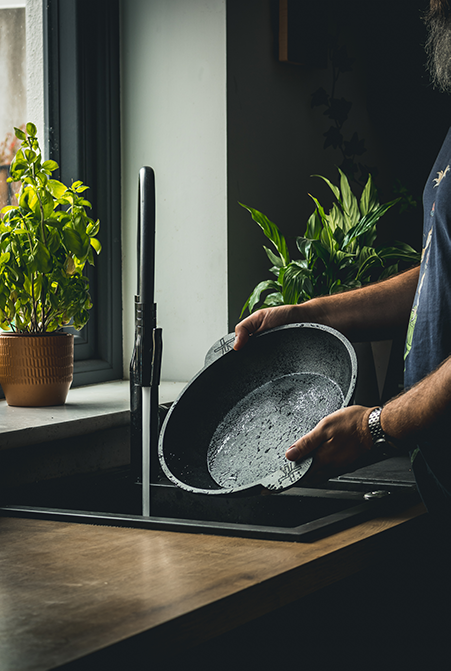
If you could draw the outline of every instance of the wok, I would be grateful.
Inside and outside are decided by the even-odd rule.
[[[299,462],[288,462],[284,455],[287,448],[296,440],[311,430],[321,419],[351,402],[357,377],[357,361],[353,347],[343,335],[331,328],[316,324],[291,324],[272,329],[250,338],[246,347],[239,351],[232,350],[233,335],[221,339],[207,354],[205,367],[191,380],[170,408],[160,432],[158,451],[161,466],[167,478],[183,489],[195,493],[216,495],[245,494],[265,490],[280,491],[293,485],[305,475],[312,461],[310,457]]]

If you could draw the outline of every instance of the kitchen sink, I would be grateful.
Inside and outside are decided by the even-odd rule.
[[[310,488],[298,485],[278,494],[238,496],[213,496],[190,493],[177,487],[160,475],[150,486],[150,516],[141,516],[142,485],[133,483],[128,467],[89,475],[80,475],[37,483],[3,493],[0,512],[4,515],[106,525],[259,538],[288,541],[310,541],[373,517],[390,513],[419,501],[408,457],[398,457],[365,467],[355,472],[329,481],[320,487]]]

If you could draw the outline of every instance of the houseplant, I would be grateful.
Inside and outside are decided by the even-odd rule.
[[[243,204],[275,248],[276,253],[264,246],[267,255],[272,265],[270,270],[275,278],[262,281],[254,289],[244,305],[241,314],[247,309],[251,313],[260,302],[259,308],[288,304],[301,303],[313,297],[330,294],[361,286],[369,282],[385,278],[397,272],[401,261],[412,265],[419,262],[420,256],[410,245],[400,242],[384,246],[374,246],[377,234],[376,225],[380,219],[398,200],[381,205],[370,174],[359,200],[352,192],[346,175],[340,170],[340,186],[333,185],[327,178],[317,175],[327,183],[336,199],[328,214],[315,197],[311,196],[315,204],[315,209],[307,223],[305,234],[296,238],[297,248],[301,255],[301,259],[291,260],[286,241],[279,228],[262,213]]]
[[[55,161],[43,160],[34,123],[27,123],[25,131],[15,128],[15,135],[22,143],[11,164],[9,181],[21,183],[16,204],[5,207],[0,211],[3,217],[0,223],[0,328],[5,332],[0,335],[0,380],[8,403],[12,405],[50,405],[64,403],[72,379],[73,357],[73,335],[61,331],[62,327],[70,325],[79,331],[88,320],[91,303],[88,279],[81,273],[86,263],[94,264],[94,253],[100,253],[101,245],[96,237],[100,224],[89,217],[85,209],[92,207],[83,195],[87,187],[77,180],[69,188],[51,176],[59,167]],[[51,353],[61,347],[66,349],[56,362],[50,363],[50,372],[46,373],[38,362],[36,348],[42,351],[43,360],[47,362]],[[13,353],[9,348],[19,349],[22,360],[25,352],[31,354],[31,363],[21,367],[11,359]],[[35,392],[46,391],[46,397],[41,401],[35,398]],[[56,380],[61,371],[63,379],[62,385]],[[30,389],[26,390],[24,384],[30,380]]]

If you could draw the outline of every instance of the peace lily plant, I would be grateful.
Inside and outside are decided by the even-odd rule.
[[[84,192],[89,188],[80,181],[75,181],[69,187],[51,176],[59,167],[54,160],[44,160],[38,142],[36,125],[27,122],[25,131],[15,128],[15,135],[22,143],[11,164],[9,182],[20,182],[20,190],[17,196],[17,203],[3,208],[1,212],[3,218],[0,222],[0,328],[5,331],[32,333],[53,332],[69,324],[79,331],[86,323],[92,306],[88,280],[82,273],[86,263],[94,264],[94,253],[99,254],[102,246],[96,236],[101,224],[88,216],[85,208],[91,208],[90,202],[84,198]]]
[[[381,205],[370,174],[359,200],[352,192],[346,175],[340,170],[340,187],[336,186],[323,176],[318,175],[330,188],[336,200],[328,214],[315,197],[311,196],[316,208],[308,220],[304,236],[297,237],[296,244],[302,258],[291,261],[286,241],[279,228],[262,213],[243,204],[275,248],[276,253],[264,246],[265,251],[272,265],[270,270],[275,278],[262,281],[255,288],[244,305],[241,314],[247,309],[251,313],[260,302],[259,308],[288,304],[296,304],[321,295],[332,294],[361,286],[369,282],[386,278],[398,272],[400,261],[411,265],[418,263],[420,256],[408,243],[396,242],[388,246],[374,246],[377,234],[376,226],[378,221],[399,199]]]

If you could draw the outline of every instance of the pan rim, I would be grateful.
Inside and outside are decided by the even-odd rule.
[[[164,474],[169,480],[182,489],[192,493],[208,495],[220,495],[253,494],[257,492],[267,491],[268,487],[264,485],[265,478],[249,484],[231,487],[223,487],[219,485],[215,488],[209,489],[192,486],[181,480],[172,473],[166,462],[164,451],[164,440],[166,428],[177,406],[187,391],[205,371],[219,359],[228,354],[234,348],[230,346],[228,350],[224,351],[218,356],[204,365],[193,377],[179,394],[173,403],[166,416],[160,431],[158,443],[158,454],[160,465]],[[346,394],[343,394],[343,401],[339,409],[346,407],[350,404],[354,393],[357,379],[357,357],[351,342],[339,331],[329,326],[315,323],[304,322],[281,325],[251,336],[255,338],[263,338],[275,332],[291,329],[314,329],[329,333],[341,341],[347,351],[351,369],[349,386]],[[233,342],[233,333],[221,338],[221,342]],[[307,473],[308,467],[299,478],[293,480],[288,486],[295,484]],[[293,470],[295,470],[297,462],[287,462],[287,464],[294,463]]]

